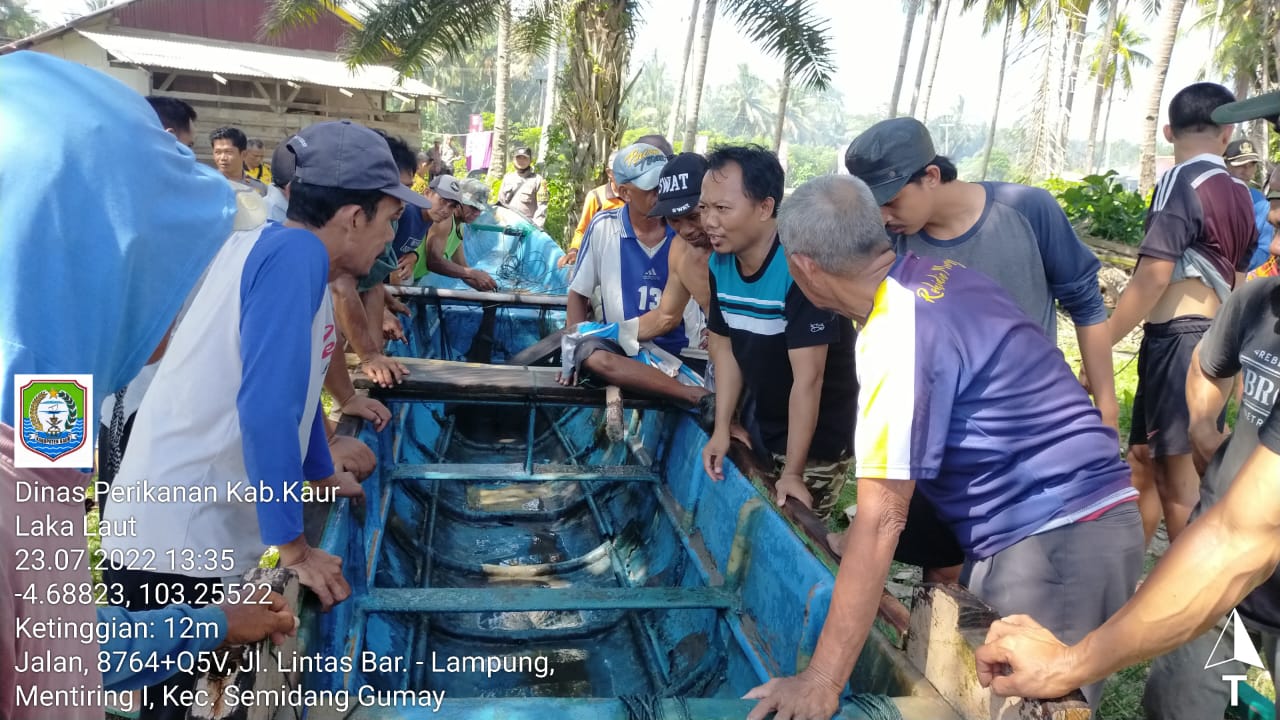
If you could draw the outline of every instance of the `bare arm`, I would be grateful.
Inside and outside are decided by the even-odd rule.
[[[475,290],[490,291],[496,289],[496,284],[488,273],[468,266],[463,245],[459,244],[452,257],[445,257],[445,250],[451,228],[449,223],[435,223],[432,227],[424,243],[427,247],[426,266],[431,272],[450,277],[461,279]],[[438,232],[437,227],[441,228]]]
[[[1105,424],[1118,431],[1119,409],[1115,389],[1112,349],[1112,339],[1108,324],[1106,321],[1092,325],[1075,327],[1082,358],[1082,367],[1088,378],[1088,389],[1092,396]]]
[[[1250,457],[1220,503],[1189,525],[1134,595],[1115,615],[1075,646],[1067,647],[1028,617],[1018,616],[993,623],[988,641],[977,653],[979,678],[1001,696],[1057,697],[1073,689],[1102,679],[1116,671],[1176,648],[1204,632],[1273,572],[1280,559],[1280,455],[1262,445]]]
[[[334,279],[331,283],[337,325],[342,333],[351,343],[362,361],[381,355],[381,346],[374,341],[369,331],[366,311],[357,289],[356,279],[350,275],[344,275]]]
[[[857,552],[845,552],[840,564],[826,620],[808,668],[793,678],[775,679],[749,692],[745,698],[761,700],[748,716],[748,720],[763,720],[770,711],[777,710],[779,717],[830,717],[838,709],[839,697],[870,632],[900,533],[905,525],[909,503],[915,485],[910,481],[894,481],[860,478],[858,482],[858,511],[849,528],[847,547],[857,548]]]
[[[824,374],[829,346],[825,344],[788,350],[793,376],[788,407],[787,473],[802,474],[808,458],[810,446],[817,425]]]
[[[709,356],[715,368],[716,390],[714,431],[703,451],[704,470],[715,480],[723,479],[723,461],[730,445],[730,430],[732,426],[743,386],[741,371],[733,352],[731,342],[728,337],[709,331]]]
[[[1150,312],[1158,302],[1170,283],[1174,267],[1174,262],[1147,256],[1141,256],[1134,274],[1124,290],[1108,323],[1110,329],[1112,345],[1116,344],[1130,333]]]
[[[687,251],[687,244],[678,238],[673,238],[670,250],[668,279],[658,306],[639,317],[637,340],[643,341],[664,335],[676,327],[683,319],[684,310],[691,297],[691,293],[682,282],[676,269]]]
[[[1213,378],[1205,373],[1200,362],[1200,344],[1193,351],[1187,376],[1186,393],[1190,417],[1189,431],[1193,458],[1198,472],[1203,473],[1208,462],[1226,437],[1218,428],[1217,420],[1226,404],[1233,385],[1233,378]]]
[[[591,305],[590,298],[570,289],[568,293],[566,305],[566,328],[573,328],[578,324],[587,320],[590,313]]]

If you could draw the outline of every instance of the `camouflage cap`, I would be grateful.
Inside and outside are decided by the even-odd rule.
[[[489,210],[488,199],[490,195],[490,188],[485,182],[474,178],[467,178],[460,181],[460,196],[459,201],[465,205],[483,211]]]

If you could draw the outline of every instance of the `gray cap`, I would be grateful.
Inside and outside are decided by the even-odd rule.
[[[295,157],[294,180],[314,185],[352,190],[377,190],[420,208],[430,208],[430,201],[401,184],[399,170],[384,138],[371,130],[347,120],[316,123],[303,129],[286,142]]]
[[[490,194],[490,187],[481,180],[474,178],[465,178],[460,183],[460,188],[462,195],[462,203],[478,210],[485,211],[489,209],[488,199]]]
[[[914,174],[930,164],[937,155],[927,128],[915,118],[899,117],[877,123],[853,140],[846,152],[845,163],[848,171],[868,185],[878,205],[887,204],[900,192]]]
[[[451,175],[440,175],[430,181],[428,187],[446,200],[448,200],[460,203],[465,203],[465,197],[461,183],[458,179]]]

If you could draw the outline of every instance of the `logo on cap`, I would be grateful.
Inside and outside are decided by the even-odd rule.
[[[681,173],[676,175],[660,177],[659,186],[660,193],[668,193],[679,190],[688,190],[688,173]]]

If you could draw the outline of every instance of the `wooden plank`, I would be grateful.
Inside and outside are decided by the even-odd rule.
[[[604,406],[606,393],[601,389],[590,389],[579,386],[561,386],[557,380],[559,368],[494,365],[401,357],[396,359],[404,364],[410,373],[398,386],[383,389],[358,370],[352,376],[356,389],[369,389],[371,396],[378,398],[512,404],[539,402],[554,405]],[[661,407],[668,404],[664,399],[630,393],[623,399],[627,407]]]
[[[694,609],[729,609],[737,606],[736,596],[723,587],[654,587],[632,588],[573,587],[561,588],[491,587],[476,588],[375,589],[359,601],[358,608],[366,613],[497,612],[594,610]]]
[[[527,472],[521,463],[467,464],[442,463],[426,465],[398,465],[391,473],[392,480],[419,481],[444,480],[482,482],[514,482],[519,483],[564,481],[587,482],[657,482],[661,479],[651,468],[636,466],[590,466],[551,464],[533,466],[532,472]]]
[[[916,589],[906,648],[908,658],[966,720],[1089,720],[1091,709],[1078,689],[1057,700],[1037,701],[998,697],[979,685],[976,678],[974,652],[984,641],[990,624],[999,617],[996,612],[960,585],[947,586],[923,586]]]

